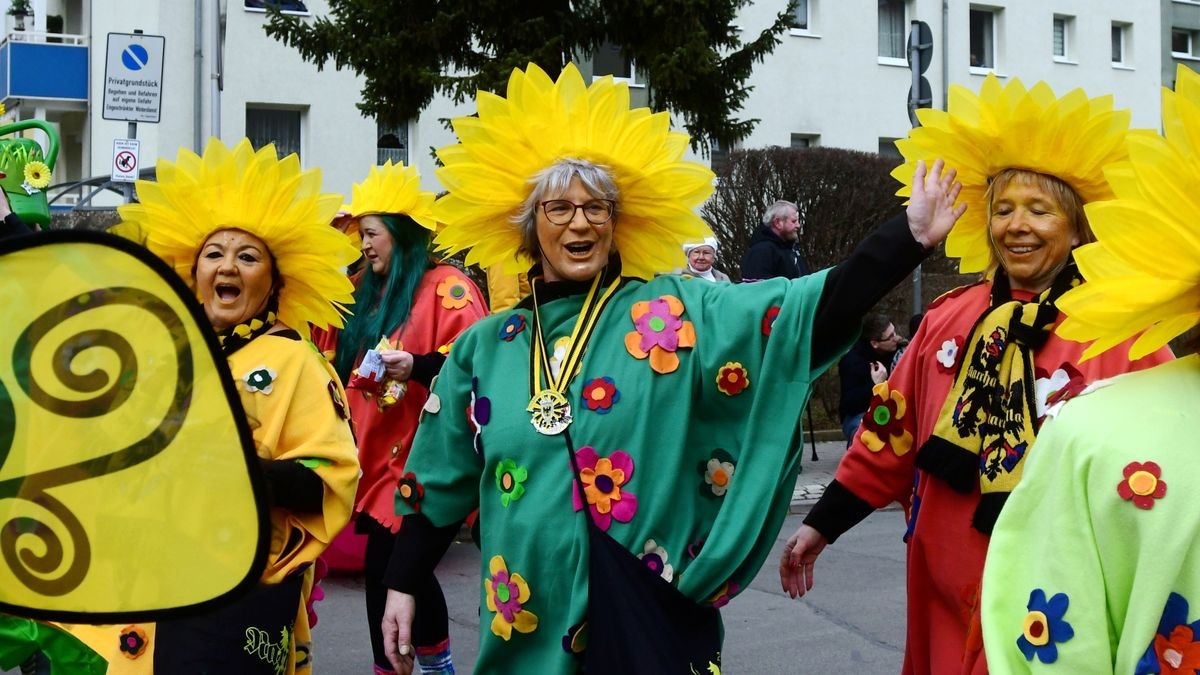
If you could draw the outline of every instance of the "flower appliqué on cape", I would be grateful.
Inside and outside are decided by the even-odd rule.
[[[482,436],[482,428],[490,422],[491,402],[489,398],[478,394],[478,378],[472,378],[472,386],[469,405],[466,410],[467,420],[474,434],[474,447],[478,455],[483,453]]]
[[[716,380],[718,390],[729,396],[735,396],[745,390],[750,385],[747,371],[740,362],[728,362],[720,368]]]
[[[911,450],[913,440],[911,433],[906,430],[903,423],[907,412],[907,404],[903,395],[898,391],[890,388],[889,383],[885,381],[873,387],[873,396],[866,414],[863,419],[860,438],[870,451],[879,452],[885,447],[890,447],[897,456],[902,456]]]
[[[622,489],[632,477],[634,470],[633,459],[622,450],[617,450],[607,457],[600,457],[592,446],[583,446],[576,453],[576,460],[580,469],[580,476],[592,518],[601,530],[607,531],[614,519],[620,522],[629,522],[637,511],[637,499],[634,493]],[[574,510],[578,511],[583,508],[577,488],[571,490]]]
[[[668,552],[653,539],[648,539],[644,545],[642,553],[638,555],[639,559],[653,572],[668,582],[672,581],[674,577],[674,569],[672,565],[668,563]]]
[[[703,480],[700,485],[700,493],[707,497],[723,497],[726,493],[734,475],[736,466],[733,457],[723,449],[715,449],[709,459],[700,461],[698,468]]]
[[[1032,590],[1027,606],[1028,612],[1023,622],[1022,634],[1017,640],[1017,646],[1028,661],[1033,661],[1035,657],[1045,664],[1055,663],[1058,656],[1057,644],[1071,639],[1074,635],[1074,630],[1064,618],[1069,606],[1069,597],[1064,593],[1059,593],[1047,600],[1045,591],[1041,588]]]
[[[627,333],[625,340],[627,351],[637,359],[649,359],[652,370],[661,374],[673,373],[679,366],[678,349],[694,347],[696,339],[693,323],[681,319],[685,306],[677,297],[666,295],[650,301],[641,301],[634,304],[630,312],[637,330]]]
[[[456,310],[465,307],[473,301],[471,294],[465,281],[460,277],[452,275],[441,280],[436,287],[436,293],[441,299],[442,306],[447,309]]]
[[[119,638],[119,645],[121,654],[130,659],[136,659],[144,654],[147,648],[148,642],[148,637],[146,631],[138,625],[128,625],[120,631]]]
[[[1131,462],[1123,468],[1123,479],[1117,486],[1117,492],[1122,499],[1133,502],[1136,507],[1146,510],[1153,508],[1156,500],[1164,497],[1167,490],[1167,483],[1161,479],[1161,469],[1157,463],[1150,461],[1145,463],[1137,462]]]
[[[728,581],[711,597],[707,601],[711,606],[718,609],[727,605],[732,598],[741,590],[739,584],[731,581]]]
[[[249,372],[243,377],[244,387],[247,392],[252,393],[261,393],[265,395],[271,394],[273,390],[273,385],[277,377],[277,372],[266,366],[260,366]]]
[[[395,503],[397,513],[402,515],[420,512],[421,505],[424,495],[424,488],[417,480],[415,474],[411,471],[398,478]]]
[[[764,336],[770,336],[775,322],[780,312],[780,306],[771,306],[766,312],[761,322],[761,331]]]
[[[498,463],[495,472],[495,484],[501,495],[501,506],[508,507],[511,503],[520,499],[526,491],[522,483],[528,478],[528,473],[526,468],[517,464],[513,459],[506,458]]]
[[[961,345],[964,340],[960,337],[954,337],[944,341],[935,355],[939,371],[943,373],[954,373],[957,365]]]
[[[517,313],[513,313],[502,324],[498,334],[499,339],[509,342],[513,341],[517,335],[524,331],[526,324],[526,320],[523,314]]]
[[[1039,419],[1045,416],[1048,409],[1059,403],[1064,402],[1076,396],[1086,388],[1087,384],[1084,377],[1073,364],[1063,362],[1053,373],[1048,374],[1042,370],[1036,371],[1035,392],[1035,398],[1037,415]]]
[[[1195,673],[1200,668],[1200,620],[1188,623],[1189,604],[1186,597],[1172,591],[1168,598],[1156,634],[1135,668],[1135,675]]]
[[[484,580],[487,610],[495,613],[491,623],[491,632],[506,641],[511,639],[513,630],[522,633],[532,633],[538,627],[538,616],[523,608],[532,595],[528,584],[519,573],[510,573],[502,556],[493,556],[489,562],[489,577]]]
[[[607,414],[620,399],[620,392],[616,389],[614,378],[603,376],[592,380],[585,384],[582,391],[582,397],[585,407],[600,414]]]

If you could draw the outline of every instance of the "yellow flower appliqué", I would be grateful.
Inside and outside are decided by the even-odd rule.
[[[517,573],[510,573],[502,556],[493,556],[489,563],[489,576],[484,581],[487,609],[495,614],[491,623],[491,632],[506,641],[510,640],[514,629],[521,633],[530,633],[537,629],[538,617],[524,608],[524,603],[528,602],[531,592],[527,582]]]
[[[886,381],[874,386],[872,400],[862,423],[860,438],[870,451],[878,452],[888,445],[897,456],[902,456],[911,450],[913,442],[912,434],[905,428],[904,421],[907,410],[907,403],[904,397],[899,391],[891,389]]]

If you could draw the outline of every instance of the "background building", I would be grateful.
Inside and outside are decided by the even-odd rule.
[[[166,37],[162,118],[158,124],[138,124],[143,167],[152,167],[158,156],[172,157],[180,146],[200,148],[211,134],[230,142],[246,134],[258,145],[273,140],[283,152],[298,152],[304,167],[322,167],[327,190],[347,192],[372,163],[392,159],[418,165],[427,189],[439,190],[432,150],[455,140],[441,120],[474,111],[471,104],[455,106],[445,97],[437,97],[418,119],[386,129],[356,110],[362,80],[351,73],[318,69],[263,32],[262,0],[31,0],[32,16],[5,16],[5,39],[0,45],[0,100],[8,107],[4,121],[41,118],[59,127],[63,143],[53,182],[60,183],[111,173],[113,139],[126,137],[127,124],[101,118],[107,34],[138,31]],[[828,146],[891,154],[891,140],[905,135],[910,125],[905,104],[912,77],[906,62],[906,41],[912,19],[924,20],[932,28],[934,51],[927,77],[935,107],[943,107],[949,83],[977,89],[986,74],[1049,82],[1058,93],[1080,86],[1093,95],[1113,93],[1117,107],[1131,108],[1135,126],[1158,128],[1160,84],[1173,84],[1175,64],[1200,65],[1200,0],[991,0],[987,4],[954,0],[801,0],[792,28],[746,83],[753,88],[741,116],[762,120],[741,146]],[[635,66],[609,47],[581,64],[585,76],[611,74],[629,80],[635,104],[648,100]],[[744,8],[737,23],[750,36],[769,24],[784,0],[760,0]],[[284,0],[283,6],[303,16],[327,14],[327,0]],[[88,192],[77,189],[59,198],[55,206],[68,207]],[[109,205],[120,201],[112,193],[96,201]],[[718,148],[710,161],[720,161],[723,149]]]

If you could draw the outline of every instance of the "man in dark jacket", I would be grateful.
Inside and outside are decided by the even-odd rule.
[[[809,271],[797,248],[798,238],[802,231],[796,205],[791,202],[781,200],[774,203],[764,214],[761,226],[755,231],[748,249],[741,262],[742,281],[753,281],[778,277],[793,279],[807,275]]]
[[[847,444],[851,442],[871,401],[874,386],[886,380],[896,351],[906,340],[898,334],[891,320],[883,314],[871,313],[864,316],[862,336],[839,362],[839,375],[841,387],[839,414]]]

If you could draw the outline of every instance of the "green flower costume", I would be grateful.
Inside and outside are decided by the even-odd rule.
[[[598,525],[691,599],[720,606],[750,582],[772,546],[786,512],[798,466],[801,416],[813,382],[837,357],[821,363],[810,362],[811,324],[827,271],[795,281],[775,280],[742,286],[713,284],[675,277],[625,281],[602,314],[579,371],[566,392],[575,419],[570,426],[588,505]],[[481,644],[477,672],[573,673],[587,601],[587,529],[563,437],[537,434],[528,413],[531,329],[510,336],[501,328],[519,314],[532,324],[532,310],[521,307],[478,322],[458,339],[435,386],[436,404],[427,407],[408,465],[419,487],[396,501],[402,513],[422,512],[436,527],[456,523],[478,506],[482,525]],[[547,301],[539,308],[547,345],[569,335],[582,305],[582,294]],[[485,399],[490,415],[476,414]]]
[[[1193,356],[1104,382],[1109,384],[1071,400],[1054,419],[1043,426],[1027,474],[1006,504],[992,536],[983,578],[981,615],[988,663],[993,672],[1142,673],[1195,672],[1200,666],[1200,521],[1196,518],[1200,467],[1192,437],[1200,421],[1200,358]]]

